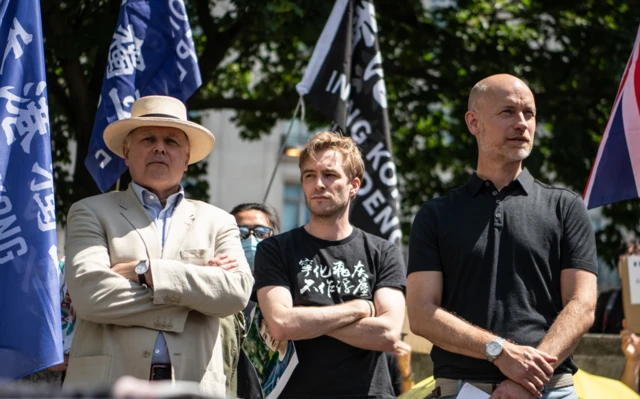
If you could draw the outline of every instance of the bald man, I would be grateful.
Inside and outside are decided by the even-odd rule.
[[[488,77],[475,85],[470,94],[466,123],[478,146],[478,167],[466,185],[424,204],[414,220],[410,238],[407,290],[407,301],[411,330],[434,343],[432,354],[436,387],[430,398],[456,398],[463,385],[467,382],[492,395],[490,399],[576,398],[572,375],[578,370],[570,354],[593,322],[597,294],[595,241],[589,218],[580,196],[566,189],[549,186],[534,179],[522,163],[533,149],[536,121],[536,107],[533,94],[526,84],[514,76],[503,74]]]

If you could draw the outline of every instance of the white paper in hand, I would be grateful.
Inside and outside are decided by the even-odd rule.
[[[640,256],[634,255],[628,256],[628,266],[630,301],[632,305],[640,304]]]
[[[459,393],[456,399],[489,399],[490,395],[483,391],[468,383],[465,383]]]

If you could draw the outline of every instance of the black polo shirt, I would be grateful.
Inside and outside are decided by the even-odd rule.
[[[597,274],[595,240],[590,221],[581,197],[566,189],[549,186],[535,180],[525,168],[518,177],[499,192],[492,182],[483,180],[474,173],[467,184],[423,205],[413,222],[410,239],[408,273],[423,271],[441,271],[443,275],[442,308],[473,324],[519,344],[535,347],[539,344],[562,308],[560,281],[561,269],[580,268]],[[431,355],[434,362],[434,377],[473,379],[478,380],[502,380],[506,378],[495,365],[486,360],[473,358],[450,352],[434,346]],[[575,364],[570,357],[556,369],[556,374],[578,371]]]

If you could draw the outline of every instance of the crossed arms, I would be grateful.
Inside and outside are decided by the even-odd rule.
[[[395,288],[383,287],[375,291],[373,300],[374,314],[370,317],[370,306],[367,300],[358,299],[337,305],[316,307],[294,307],[291,294],[287,288],[280,286],[267,286],[258,290],[257,295],[265,319],[273,337],[278,340],[300,340],[309,339],[324,335],[330,336],[353,346],[363,349],[377,351],[393,351],[400,338],[401,329],[404,318],[405,299],[401,290]]]
[[[96,323],[163,329],[158,327],[158,320],[170,320],[171,331],[182,332],[189,312],[193,310],[212,316],[227,316],[243,309],[249,297],[253,282],[250,271],[245,261],[235,269],[227,271],[222,267],[212,267],[189,264],[178,260],[150,259],[155,290],[150,290],[137,283],[137,276],[129,278],[130,271],[122,269],[123,265],[114,265],[112,261],[113,255],[105,231],[93,209],[82,203],[76,203],[71,208],[68,219],[66,252],[67,256],[67,283],[77,313],[80,318]],[[232,222],[220,230],[214,253],[241,253],[239,238],[232,231],[236,226]],[[136,253],[138,259],[146,259],[145,250],[138,243],[121,239],[124,250]],[[129,259],[129,264],[138,263]]]

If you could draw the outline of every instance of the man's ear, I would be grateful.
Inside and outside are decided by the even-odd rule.
[[[123,153],[123,157],[126,165],[129,166],[128,161],[128,157],[129,149],[125,143],[123,143],[123,147],[122,149]]]
[[[190,157],[190,150],[189,152],[188,150],[186,159],[185,164],[184,171],[186,172],[188,168]]]
[[[465,121],[467,125],[469,131],[475,136],[477,136],[479,132],[479,122],[477,113],[474,111],[470,110],[466,112],[465,117]]]
[[[350,198],[355,198],[356,195],[361,185],[361,181],[358,177],[354,177],[351,181]]]

